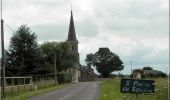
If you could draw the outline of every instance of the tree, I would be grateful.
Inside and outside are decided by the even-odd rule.
[[[91,54],[87,54],[85,61],[87,65],[91,66],[92,64],[94,68],[95,67],[98,72],[104,77],[109,77],[110,73],[114,71],[119,71],[123,69],[124,68],[123,63],[119,57],[119,56],[114,53],[113,53],[108,49],[110,48],[99,48],[99,49],[95,54],[89,53]]]
[[[13,35],[10,40],[10,43],[9,50],[6,54],[6,68],[7,72],[9,72],[13,75],[31,75],[35,73],[36,73],[35,69],[40,67],[41,63],[41,56],[39,48],[38,49],[37,37],[34,32],[31,31],[29,27],[25,25],[21,25]]]
[[[40,46],[41,50],[43,53],[44,54],[46,55],[46,66],[53,64],[54,64],[54,56],[56,56],[56,61],[57,71],[62,71],[66,70],[71,67],[72,67],[75,61],[76,61],[76,57],[74,53],[71,50],[71,49],[70,45],[66,42],[47,42],[45,43]],[[51,71],[52,72],[54,70],[54,66],[50,66],[52,67],[48,67]]]
[[[153,68],[149,66],[147,66],[142,69],[144,70],[153,70]]]
[[[86,60],[85,60],[88,67],[92,66],[93,62],[93,54],[91,53],[86,56]]]

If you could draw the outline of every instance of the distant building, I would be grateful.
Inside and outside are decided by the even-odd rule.
[[[95,70],[90,67],[85,67],[83,68],[82,69],[81,74],[81,78],[96,78],[97,76],[97,74],[93,71]]]
[[[166,74],[160,71],[156,70],[143,70],[143,77],[147,78],[148,77],[165,77],[166,75]]]
[[[140,72],[134,72],[133,75],[133,79],[141,79],[141,75]]]

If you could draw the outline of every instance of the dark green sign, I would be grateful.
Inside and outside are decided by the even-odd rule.
[[[155,83],[154,85],[155,81],[153,80],[143,80],[139,79],[141,80],[137,79],[121,79],[121,86],[120,91],[123,93],[132,93],[136,94],[143,93],[154,93],[155,87]]]

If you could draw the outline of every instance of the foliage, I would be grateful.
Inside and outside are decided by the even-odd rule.
[[[89,54],[87,54],[86,57],[85,61],[86,61],[87,66],[92,66],[93,62],[93,54],[91,53]]]
[[[104,77],[109,77],[110,73],[114,71],[119,71],[123,69],[124,68],[123,63],[119,57],[119,56],[114,53],[113,53],[108,49],[110,48],[99,48],[99,50],[94,54],[91,53],[87,55],[85,60],[87,65],[89,66],[93,65],[100,74]]]
[[[149,66],[145,66],[147,67],[143,67],[143,70],[153,70],[153,68]]]
[[[37,41],[37,37],[34,32],[31,31],[29,27],[25,25],[21,25],[18,29],[13,35],[10,40],[9,52],[8,50],[6,53],[6,69],[7,75],[31,75],[35,73],[37,73],[37,68],[40,68],[41,62],[42,61],[40,51],[38,47]]]
[[[75,61],[76,61],[76,57],[72,51],[71,52],[71,48],[70,45],[66,42],[46,42],[44,43],[40,46],[41,50],[41,52],[43,52],[45,58],[46,58],[45,62],[47,66],[51,64],[52,65],[54,65],[54,62],[55,58],[54,58],[56,55],[56,66],[58,71],[62,71],[66,70],[71,67],[72,67]],[[51,72],[54,69],[54,66],[50,66],[53,67],[53,68],[51,68]]]

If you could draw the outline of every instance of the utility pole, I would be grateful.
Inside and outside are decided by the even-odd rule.
[[[55,80],[55,84],[57,84],[57,75],[56,72],[57,74],[56,63],[56,54],[54,52],[54,70]]]
[[[2,95],[5,96],[5,63],[4,50],[4,29],[3,24],[4,22],[2,18],[1,19],[1,42],[2,56],[1,64],[2,76],[2,84],[1,82],[2,90]],[[2,3],[2,2],[1,1],[1,3]]]
[[[132,61],[130,61],[131,67],[131,75],[132,73]]]
[[[166,69],[166,75],[168,75],[167,71],[167,67],[165,67]]]
[[[3,27],[4,23],[4,22],[2,18],[2,0],[1,1],[1,47],[2,53],[1,57],[2,55],[1,65],[2,77],[1,75],[2,79],[1,84],[2,90],[1,94],[5,97],[5,63],[4,50],[4,25]],[[1,98],[2,100],[2,95]]]

